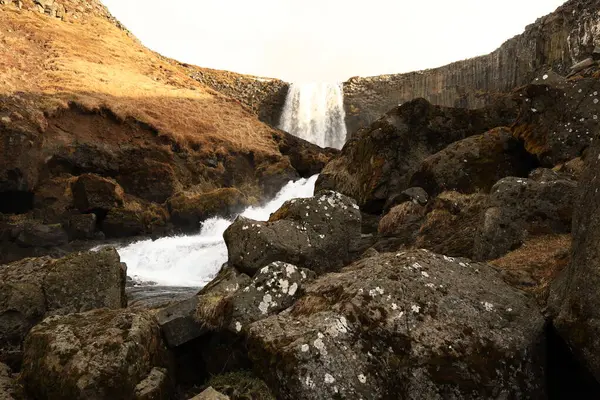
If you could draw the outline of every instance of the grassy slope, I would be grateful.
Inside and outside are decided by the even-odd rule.
[[[195,143],[214,148],[222,147],[268,154],[277,153],[277,147],[272,138],[274,131],[235,101],[202,85],[189,77],[186,68],[147,49],[128,33],[120,28],[101,5],[93,2],[85,10],[77,0],[61,0],[69,12],[64,21],[25,9],[33,6],[30,0],[25,0],[24,10],[19,10],[11,6],[0,6],[0,96],[14,96],[16,92],[23,92],[35,97],[35,106],[44,111],[65,107],[68,101],[76,101],[91,109],[107,107],[121,118],[131,117],[150,124],[159,130],[160,134],[170,135],[183,144]]]

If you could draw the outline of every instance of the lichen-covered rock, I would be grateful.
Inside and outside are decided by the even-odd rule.
[[[506,285],[491,267],[464,259],[454,259],[420,250],[403,253],[375,255],[357,262],[338,273],[321,276],[306,288],[306,294],[290,309],[251,324],[248,330],[249,352],[258,376],[266,381],[279,399],[367,399],[398,398],[457,399],[544,398],[544,319],[538,309],[523,293]]]
[[[230,290],[221,291],[213,289],[203,290],[198,297],[198,304],[195,317],[198,321],[212,329],[227,330],[234,333],[239,333],[252,323],[256,321],[279,312],[291,306],[304,292],[304,287],[316,277],[313,271],[306,269],[300,269],[291,264],[276,261],[269,264],[258,271],[247,285],[241,286],[237,285]]]
[[[384,207],[384,213],[386,213],[395,206],[407,201],[411,201],[422,206],[426,206],[429,201],[429,196],[427,192],[422,188],[418,187],[412,187],[405,190],[398,194],[395,194],[389,197]]]
[[[570,232],[574,201],[577,185],[575,181],[564,179],[549,181],[544,180],[536,181],[532,179],[509,177],[498,181],[491,190],[489,207],[485,212],[475,244],[474,258],[478,260],[488,260],[497,258],[519,247],[527,237],[534,235]]]
[[[468,195],[452,191],[440,194],[432,204],[416,236],[415,247],[424,248],[448,256],[473,258],[474,244],[479,231],[479,227],[484,213],[487,209],[489,196],[477,193]]]
[[[96,210],[108,211],[116,207],[122,206],[124,193],[120,185],[115,181],[111,179],[105,178],[92,174],[83,174],[72,184],[72,190],[75,206],[82,212],[88,212]]]
[[[411,177],[411,185],[422,187],[431,195],[436,195],[444,191],[453,190],[463,193],[488,192],[495,183],[500,179],[507,176],[521,176],[526,177],[535,164],[535,159],[526,152],[521,142],[514,138],[508,128],[497,128],[483,134],[470,137],[454,143],[424,160],[415,174]]]
[[[589,146],[600,131],[600,80],[592,78],[586,78],[577,80],[566,81],[562,84],[553,85],[541,84],[528,85],[518,91],[514,95],[520,104],[520,115],[512,127],[513,134],[519,139],[523,140],[527,151],[536,156],[544,166],[551,167],[581,156],[583,150]]]
[[[229,264],[252,276],[261,268],[274,261],[282,261],[321,273],[338,269],[350,260],[361,239],[361,215],[357,205],[352,199],[335,192],[324,191],[311,198],[289,200],[278,211],[273,214],[268,222],[260,222],[239,216],[223,235],[228,248]]]
[[[416,99],[391,110],[369,127],[359,131],[346,143],[339,156],[333,158],[322,171],[317,182],[317,189],[328,189],[337,191],[355,199],[363,212],[380,213],[389,197],[410,187],[410,179],[423,160],[443,149],[450,144],[470,136],[483,133],[497,126],[503,126],[509,123],[502,111],[491,109],[472,110],[448,108],[434,106],[423,99]]]
[[[583,176],[580,182],[580,188],[573,219],[572,260],[553,285],[549,299],[549,306],[553,320],[553,325],[575,355],[581,360],[598,381],[600,381],[600,294],[598,290],[600,283],[600,260],[598,256],[600,249],[600,187],[598,172],[600,168],[600,149],[597,144],[589,150]]]
[[[217,216],[224,217],[233,215],[249,205],[247,197],[239,190],[235,188],[221,188],[211,192],[193,195],[184,193],[181,193],[169,199],[168,206],[172,223],[179,227],[189,230],[198,230],[201,222],[208,218]]]
[[[135,400],[159,400],[172,398],[173,386],[173,380],[172,376],[169,376],[169,371],[164,368],[154,367],[145,379],[136,385],[135,390]]]
[[[255,400],[276,400],[267,386],[263,381],[254,376],[250,373],[245,371],[237,371],[232,373],[222,374],[212,377],[208,383],[212,388],[234,400],[250,399]]]
[[[85,313],[50,317],[34,327],[28,335],[24,345],[24,360],[21,378],[28,394],[34,398],[55,399],[154,399],[167,400],[173,395],[172,390],[162,390],[169,386],[165,384],[153,385],[158,392],[156,396],[151,396],[144,388],[148,389],[149,380],[156,378],[164,383],[167,379],[172,379],[170,358],[163,343],[158,325],[152,314],[147,311],[112,310],[102,309]],[[167,375],[164,379],[157,376],[157,373]]]
[[[89,252],[70,255],[58,260],[47,258],[26,259],[0,267],[0,361],[6,362],[14,366],[19,364],[22,341],[29,330],[46,316],[51,315],[88,311],[97,308],[118,308],[126,306],[125,287],[126,272],[120,262],[118,253],[114,249],[109,248],[96,252]]]

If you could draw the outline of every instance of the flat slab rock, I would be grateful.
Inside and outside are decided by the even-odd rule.
[[[544,398],[543,342],[544,319],[535,305],[521,292],[506,285],[489,265],[441,256],[422,249],[408,252],[379,254],[359,261],[337,273],[323,275],[306,287],[306,294],[287,310],[251,324],[248,328],[249,353],[258,374],[274,391],[277,399],[385,399],[477,399]]]

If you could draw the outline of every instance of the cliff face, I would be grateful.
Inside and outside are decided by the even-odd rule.
[[[190,76],[199,82],[238,101],[249,109],[258,116],[260,120],[274,127],[278,126],[281,114],[284,107],[289,85],[289,84],[279,79],[255,77],[255,76],[239,74],[233,72],[188,66],[190,70]]]
[[[354,133],[357,129],[367,126],[393,107],[421,96],[436,105],[455,107],[478,108],[488,105],[501,94],[528,83],[542,70],[552,69],[561,74],[567,73],[571,66],[590,55],[595,46],[600,46],[600,2],[593,0],[570,0],[550,15],[539,19],[527,27],[524,33],[507,41],[497,50],[487,55],[453,63],[439,68],[415,72],[362,78],[354,77],[344,83],[346,122],[349,134]]]

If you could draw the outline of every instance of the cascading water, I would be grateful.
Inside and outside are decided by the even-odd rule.
[[[343,101],[343,88],[341,84],[312,83],[310,84],[294,84],[290,85],[280,123],[280,128],[296,136],[323,147],[331,147],[340,149],[345,144],[346,134],[345,115]]]
[[[227,249],[223,239],[223,233],[233,221],[221,218],[210,218],[203,223],[199,234],[140,241],[118,249],[121,259],[128,265],[128,275],[139,281],[151,281],[163,286],[179,286],[200,287],[211,281],[227,258]],[[341,148],[345,142],[346,134],[342,86],[338,84],[291,84],[281,122],[282,129],[323,147]],[[317,176],[288,183],[275,198],[263,207],[251,207],[244,211],[241,215],[257,220],[267,220],[272,212],[280,208],[283,203],[289,199],[312,196]]]
[[[126,263],[128,268],[128,275],[139,281],[150,281],[167,286],[185,286],[200,287],[211,281],[222,265],[227,259],[227,249],[223,239],[223,233],[233,221],[220,218],[212,218],[205,221],[198,235],[167,237],[153,241],[149,240],[140,241],[118,249],[122,261]],[[288,199],[312,196],[317,176],[288,183],[277,195],[274,199],[262,207],[251,207],[245,210],[241,215],[256,220],[266,220]]]

